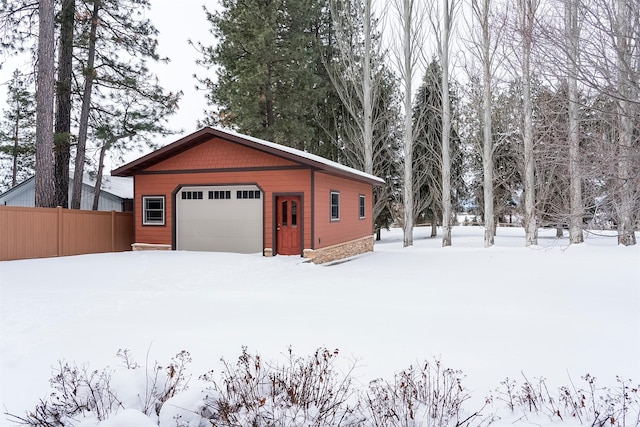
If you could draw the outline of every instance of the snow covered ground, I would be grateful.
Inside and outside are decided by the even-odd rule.
[[[363,384],[380,377],[391,380],[394,373],[425,360],[439,359],[444,366],[464,371],[464,385],[472,394],[471,406],[479,403],[506,378],[544,378],[550,387],[565,385],[589,373],[602,385],[616,386],[616,375],[640,385],[640,247],[619,247],[612,233],[588,234],[583,245],[569,247],[567,238],[555,239],[555,230],[541,230],[538,247],[525,249],[523,229],[499,228],[495,247],[483,249],[482,227],[456,227],[453,231],[453,247],[441,248],[441,238],[430,239],[427,229],[415,228],[414,247],[403,248],[401,230],[384,231],[375,251],[335,265],[318,266],[293,257],[194,252],[133,252],[0,262],[0,398],[3,413],[22,414],[47,395],[52,368],[61,360],[88,365],[95,370],[122,363],[115,356],[118,349],[127,349],[138,363],[167,363],[177,352],[188,350],[193,358],[188,371],[195,378],[211,369],[220,370],[220,358],[235,361],[243,346],[267,359],[280,359],[290,346],[298,356],[310,355],[319,347],[340,349],[340,358],[357,364],[355,375]],[[9,425],[3,415],[0,425]]]

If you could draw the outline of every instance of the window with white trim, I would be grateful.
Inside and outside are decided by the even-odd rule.
[[[330,194],[330,199],[331,211],[330,213],[331,217],[331,221],[336,221],[340,219],[340,193],[336,191],[331,191]]]
[[[365,207],[365,196],[363,195],[359,195],[359,217],[360,219],[364,219],[366,210]]]
[[[143,196],[143,225],[165,225],[165,196]]]

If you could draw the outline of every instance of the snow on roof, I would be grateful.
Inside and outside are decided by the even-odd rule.
[[[108,175],[104,175],[102,179],[101,191],[109,193],[123,199],[133,199],[133,179],[130,177],[117,177]],[[35,175],[23,181],[14,187],[1,194],[0,192],[0,196],[6,196],[13,192],[17,191],[22,187],[30,185],[35,179]],[[83,184],[94,188],[97,180],[87,173],[83,173]],[[73,170],[70,170],[69,175],[70,180],[73,180]]]
[[[382,183],[386,182],[381,178],[327,159],[323,157],[290,147],[257,138],[247,135],[241,134],[231,130],[223,129],[216,127],[211,128],[226,133],[231,134],[237,137],[246,139],[258,144],[274,149],[298,156],[303,158],[327,165],[333,168],[342,170],[354,174],[359,175],[365,178]]]
[[[133,179],[130,177],[118,177],[107,175],[103,175],[100,190],[114,195],[123,199],[133,199],[134,195],[133,188]],[[96,180],[94,176],[85,172],[83,175],[83,184],[92,187],[90,188],[95,188]],[[72,181],[74,173],[71,169],[69,175]]]
[[[182,138],[140,158],[111,171],[111,176],[132,176],[137,172],[185,150],[196,144],[202,143],[213,137],[225,138],[233,142],[287,158],[287,159],[323,170],[363,180],[376,185],[384,183],[383,179],[361,171],[304,151],[272,142],[235,132],[231,130],[206,126]]]
[[[101,191],[105,191],[124,199],[133,199],[134,195],[133,188],[133,179],[130,177],[118,177],[112,176],[106,175],[108,176],[103,176],[101,188]],[[93,186],[95,184],[95,180],[93,180],[91,185]]]

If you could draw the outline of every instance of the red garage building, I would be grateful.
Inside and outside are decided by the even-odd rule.
[[[134,176],[135,247],[163,247],[167,249],[256,253],[306,256],[319,263],[373,250],[372,188],[383,183],[382,179],[299,150],[244,135],[207,127],[113,171],[112,176]]]

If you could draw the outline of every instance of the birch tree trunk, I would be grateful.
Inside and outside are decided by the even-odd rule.
[[[442,210],[443,214],[442,223],[443,232],[442,243],[443,247],[451,246],[451,221],[452,215],[451,192],[451,164],[450,145],[451,113],[449,91],[449,53],[450,19],[449,0],[443,0],[443,30],[441,42],[442,84],[442,173]]]
[[[567,61],[568,101],[568,125],[570,192],[569,198],[570,206],[570,212],[569,235],[571,244],[578,244],[583,242],[583,234],[582,227],[584,212],[582,197],[582,176],[580,163],[579,100],[577,81],[579,46],[579,32],[577,0],[565,0],[565,26]]]
[[[36,164],[35,187],[35,207],[55,207],[54,168],[53,141],[54,91],[54,80],[55,76],[54,61],[54,0],[39,0],[38,60],[37,71],[36,111]]]
[[[526,238],[526,247],[537,245],[537,230],[535,200],[535,165],[533,145],[533,110],[531,96],[531,73],[530,69],[534,19],[537,0],[519,0],[520,14],[520,28],[522,39],[522,84],[523,116],[524,172],[524,183],[525,203],[524,222]]]
[[[640,58],[634,58],[632,52],[634,35],[633,18],[640,18],[640,13],[633,8],[629,0],[617,0],[616,23],[616,42],[618,85],[618,114],[619,126],[618,133],[619,137],[618,146],[618,180],[620,181],[617,207],[618,213],[618,243],[625,246],[636,245],[634,221],[634,191],[633,167],[631,158],[634,136],[634,121],[637,117],[638,103],[638,88],[633,86],[633,66],[639,66]],[[637,27],[634,32],[640,33]],[[636,38],[635,43],[640,43]],[[639,22],[634,25],[640,26]]]
[[[481,38],[481,60],[483,72],[483,147],[482,155],[483,177],[484,217],[484,246],[489,247],[494,246],[496,225],[495,220],[494,210],[493,171],[494,173],[493,148],[492,119],[492,101],[491,88],[492,72],[491,39],[489,13],[490,12],[491,0],[482,0],[482,2],[474,1],[472,5],[474,13],[480,24]]]
[[[83,178],[85,158],[86,143],[89,121],[89,115],[91,107],[91,96],[94,78],[94,66],[96,46],[96,35],[99,18],[99,13],[101,5],[101,0],[95,0],[92,13],[89,40],[89,45],[87,63],[86,69],[84,70],[85,78],[83,93],[77,146],[74,171],[74,181],[71,205],[71,209],[80,209],[81,202]]]
[[[365,11],[364,16],[364,41],[363,64],[363,73],[362,88],[363,98],[364,120],[363,126],[364,130],[363,140],[364,148],[364,173],[373,174],[373,90],[372,85],[371,56],[371,21],[372,17],[371,6],[371,0],[364,0]]]
[[[412,105],[413,52],[412,45],[412,32],[411,30],[412,22],[413,0],[403,0],[403,9],[401,14],[403,33],[402,48],[403,46],[403,72],[402,70],[404,85],[404,122],[403,137],[404,159],[404,214],[403,247],[413,246],[413,220],[414,216],[413,197],[413,146]]]

